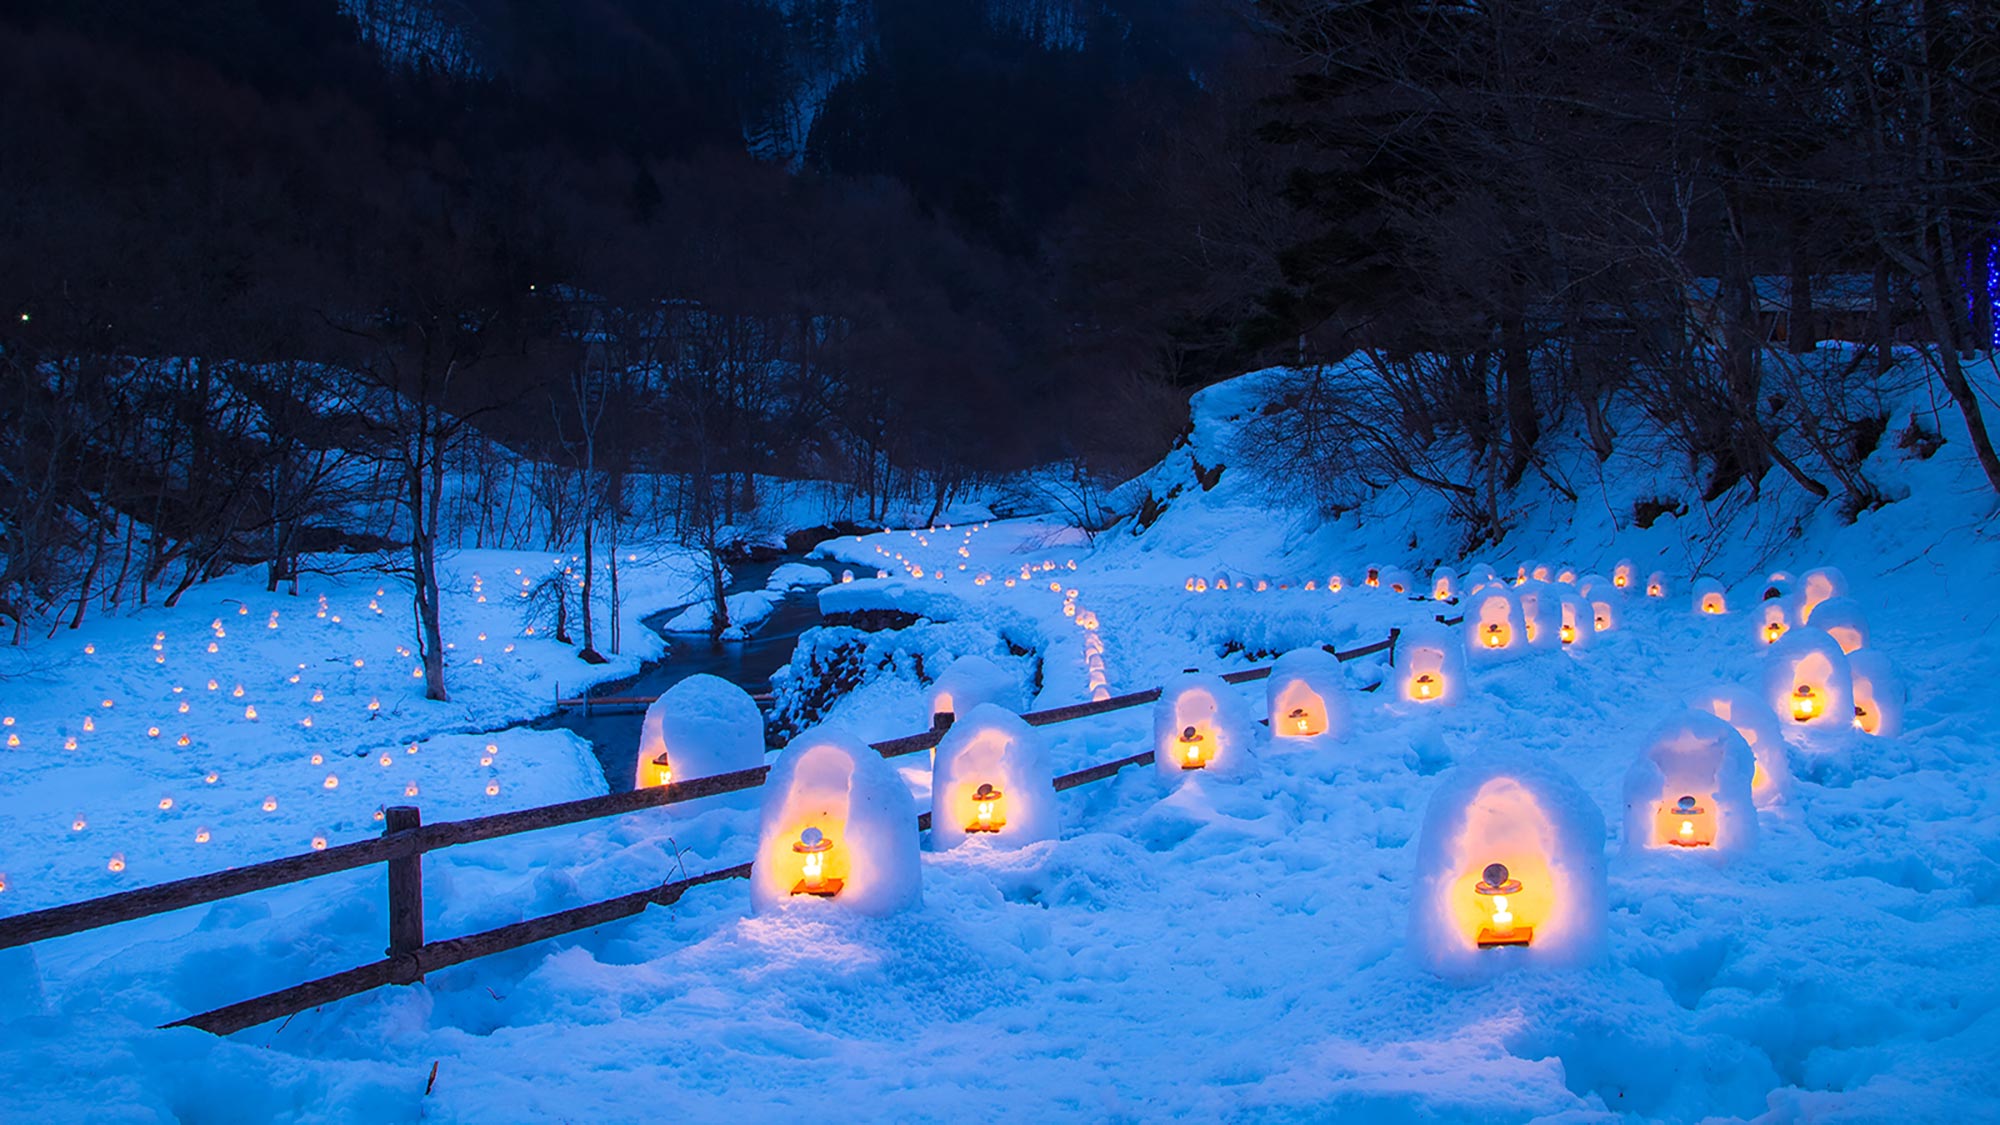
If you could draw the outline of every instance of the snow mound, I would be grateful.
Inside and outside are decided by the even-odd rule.
[[[764,763],[764,719],[755,702],[738,685],[704,672],[679,681],[648,706],[641,727],[635,786],[639,788],[754,768]]]

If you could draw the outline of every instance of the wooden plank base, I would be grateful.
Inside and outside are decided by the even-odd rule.
[[[1476,941],[1479,948],[1524,947],[1531,945],[1533,933],[1533,926],[1518,926],[1506,935],[1495,934],[1490,928],[1481,928]]]

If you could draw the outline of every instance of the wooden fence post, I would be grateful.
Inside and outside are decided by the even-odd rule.
[[[387,957],[394,962],[394,983],[411,984],[421,981],[423,976],[415,955],[424,943],[422,872],[422,856],[421,852],[387,861],[389,938]],[[419,808],[412,806],[396,806],[385,809],[385,836],[418,828],[422,824]]]

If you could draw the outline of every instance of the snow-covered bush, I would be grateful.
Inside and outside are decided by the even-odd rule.
[[[1752,792],[1754,757],[1750,745],[1732,724],[1706,711],[1687,710],[1669,718],[1654,730],[1626,777],[1624,848],[1629,855],[1658,850],[1685,852],[1710,849],[1719,854],[1740,855],[1755,847],[1757,824]]]
[[[835,727],[819,727],[799,735],[781,752],[764,785],[759,835],[751,878],[753,909],[762,914],[802,900],[825,898],[865,914],[884,915],[920,904],[921,860],[915,808],[908,787],[896,769],[859,738]]]
[[[755,702],[739,686],[711,674],[697,674],[677,682],[648,707],[641,725],[635,786],[641,788],[753,768],[764,764],[764,719]]]
[[[1047,738],[1006,709],[987,702],[961,715],[937,748],[932,771],[932,816],[930,840],[932,850],[949,850],[974,837],[1007,848],[1059,837],[1060,824]]]
[[[1318,646],[1308,646],[1289,651],[1275,661],[1267,681],[1267,713],[1273,740],[1299,740],[1326,737],[1336,739],[1346,734],[1350,724],[1346,680],[1338,659]]]
[[[1241,775],[1254,769],[1255,722],[1236,690],[1218,676],[1186,672],[1168,681],[1154,707],[1153,740],[1156,768],[1161,778],[1172,785],[1193,774]]]
[[[1572,779],[1545,761],[1515,750],[1484,750],[1453,769],[1431,795],[1417,847],[1409,939],[1412,954],[1424,965],[1452,977],[1480,975],[1526,959],[1537,963],[1576,963],[1594,956],[1602,946],[1606,924],[1605,831],[1601,811]]]

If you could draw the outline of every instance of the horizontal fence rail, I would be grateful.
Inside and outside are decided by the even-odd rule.
[[[752,864],[745,863],[469,935],[426,942],[422,934],[421,856],[426,852],[759,788],[770,769],[761,767],[521,810],[422,826],[414,808],[385,809],[385,832],[379,837],[0,919],[0,949],[52,939],[379,863],[389,866],[391,941],[385,959],[174,1022],[167,1027],[191,1026],[222,1035],[390,984],[413,983],[432,971],[635,915],[651,905],[671,906],[693,887],[750,876]],[[1163,689],[1156,688],[1021,715],[1030,726],[1049,726],[1145,705],[1159,700]],[[1057,792],[1109,778],[1127,767],[1152,763],[1155,754],[1149,751],[1054,778]],[[948,722],[923,732],[871,744],[886,759],[933,749],[949,730]],[[1325,648],[1343,662],[1387,652],[1392,664],[1400,629],[1391,629],[1388,639],[1348,651]],[[1270,665],[1223,674],[1224,681],[1238,685],[1269,677]],[[919,816],[918,828],[929,828],[930,813]]]

